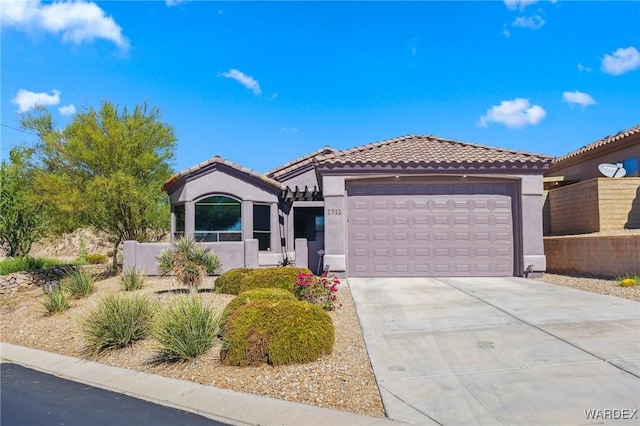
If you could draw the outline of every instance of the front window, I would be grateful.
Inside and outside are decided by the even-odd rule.
[[[185,227],[185,205],[175,205],[173,208],[175,221],[174,238],[177,239],[184,237]]]
[[[242,237],[242,233],[241,202],[233,198],[226,196],[217,195],[208,197],[195,203],[195,241],[211,242],[234,241],[241,241]]]
[[[271,224],[271,207],[268,205],[263,205],[255,204],[253,207],[253,238],[258,240],[259,244],[259,250],[271,250],[271,232],[270,228]]]

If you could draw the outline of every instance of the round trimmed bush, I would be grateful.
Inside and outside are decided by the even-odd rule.
[[[258,300],[297,300],[294,294],[285,289],[271,288],[257,288],[259,289],[249,290],[241,293],[236,297],[230,301],[222,312],[221,321],[223,327],[228,318],[239,308],[253,301]]]
[[[258,288],[279,288],[287,290],[293,293],[295,291],[296,277],[299,273],[304,272],[309,273],[310,271],[306,268],[298,268],[280,267],[278,268],[254,269],[251,273],[243,277],[240,283],[240,292],[242,292]]]
[[[256,300],[236,309],[224,325],[224,339],[220,357],[222,364],[240,366],[257,365],[263,363],[278,365],[312,362],[324,355],[332,352],[334,341],[334,328],[331,318],[321,307],[305,302],[290,300]]]
[[[248,274],[252,271],[252,269],[246,268],[236,268],[225,272],[216,279],[215,284],[215,289],[216,293],[231,294],[236,294],[236,295],[240,293],[240,284],[243,277]]]

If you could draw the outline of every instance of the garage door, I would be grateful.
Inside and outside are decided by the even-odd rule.
[[[348,232],[348,272],[350,276],[370,277],[381,276],[513,276],[513,246],[512,201],[514,186],[510,183],[421,183],[359,182],[347,184]]]

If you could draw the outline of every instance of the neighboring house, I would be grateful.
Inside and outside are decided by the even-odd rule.
[[[217,157],[175,175],[164,186],[172,205],[172,236],[188,235],[207,243],[222,257],[225,268],[274,265],[296,258],[296,264],[316,269],[319,250],[324,250],[324,263],[332,272],[350,276],[521,276],[529,272],[544,272],[546,263],[543,250],[542,219],[543,174],[551,164],[551,157],[448,140],[430,136],[406,136],[340,151],[327,147],[284,165],[264,175]],[[125,263],[142,268],[157,249],[130,241],[125,247]]]
[[[545,201],[544,216],[545,234],[559,235],[585,233],[632,228],[640,228],[640,179],[639,171],[640,149],[640,124],[631,128],[606,137],[584,146],[555,160],[545,175]],[[598,166],[604,163],[621,165],[627,173],[623,178],[609,178],[600,173]]]

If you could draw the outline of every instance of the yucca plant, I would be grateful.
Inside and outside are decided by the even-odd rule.
[[[191,293],[195,293],[204,280],[207,274],[216,274],[222,265],[218,257],[208,249],[203,247],[190,237],[186,237],[173,242],[171,250],[163,250],[157,258],[158,262],[158,271],[163,277],[172,273],[179,282],[189,288]]]

